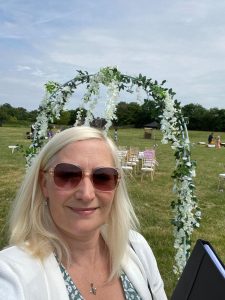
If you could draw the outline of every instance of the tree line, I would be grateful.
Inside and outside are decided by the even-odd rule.
[[[116,112],[117,120],[114,120],[113,125],[119,127],[124,127],[122,126],[141,128],[153,121],[160,121],[159,116],[160,112],[158,111],[157,104],[152,100],[144,100],[144,104],[139,104],[135,102],[131,102],[129,103],[122,101],[118,103]],[[212,131],[225,131],[225,109],[211,108],[207,109],[200,105],[191,103],[182,107],[183,116],[187,118],[188,122],[187,126],[189,130]],[[38,112],[37,110],[29,111],[21,107],[12,107],[10,104],[6,103],[0,106],[0,126],[7,124],[20,124],[29,125],[35,122]],[[75,123],[78,110],[78,108],[74,110],[67,110],[63,111],[59,120],[55,120],[53,124],[60,125],[70,126]],[[104,125],[104,119],[100,118],[95,118],[92,125],[100,126]],[[83,112],[83,118],[86,114],[85,110]]]

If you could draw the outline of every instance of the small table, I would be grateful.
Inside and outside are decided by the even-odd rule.
[[[11,149],[13,155],[15,149],[17,149],[19,147],[15,145],[9,145],[8,148]]]

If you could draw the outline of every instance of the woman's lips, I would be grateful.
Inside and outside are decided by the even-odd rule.
[[[70,207],[71,210],[76,213],[80,215],[90,215],[94,213],[98,208],[99,207],[91,208],[76,208]]]

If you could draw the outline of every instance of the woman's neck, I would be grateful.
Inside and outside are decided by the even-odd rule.
[[[91,236],[92,237],[73,238],[67,239],[67,243],[70,251],[71,259],[71,266],[75,264],[84,266],[87,265],[94,265],[101,257],[101,259],[107,255],[107,247],[100,233],[96,234]]]

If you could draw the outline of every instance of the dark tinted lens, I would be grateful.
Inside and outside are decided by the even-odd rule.
[[[70,189],[76,187],[80,182],[82,178],[82,171],[80,168],[80,167],[70,164],[66,163],[59,163],[54,169],[54,180],[55,184],[59,187],[68,188]]]
[[[118,172],[116,169],[112,168],[108,167],[110,168],[99,168],[94,170],[93,173],[93,183],[95,188],[100,190],[103,191],[112,191],[116,187],[118,180]]]

